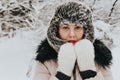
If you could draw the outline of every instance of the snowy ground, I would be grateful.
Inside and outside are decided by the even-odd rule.
[[[2,43],[0,41],[0,80],[27,80],[26,74],[28,69],[28,67],[30,63],[30,61],[34,53],[35,49],[34,44],[33,46],[32,40],[31,40],[19,35],[20,36],[18,36],[14,38],[8,39],[10,40],[4,39],[6,41],[2,41],[1,39]],[[31,34],[27,35],[30,36],[30,35]]]
[[[113,36],[114,42],[116,46],[112,49],[113,59],[113,64],[112,69],[114,80],[119,80],[120,76],[120,59],[119,61],[120,57],[120,32],[117,36],[117,34],[113,34]],[[119,30],[119,29],[118,28],[118,30]],[[117,32],[117,31],[116,30],[116,32]]]
[[[36,40],[34,40],[30,37],[32,33],[28,32],[23,34],[22,34],[10,39],[6,39],[0,40],[0,80],[28,80],[27,76],[26,78],[26,73],[28,69],[28,67],[30,63],[30,61],[32,57],[35,52],[35,49],[37,45],[35,41]],[[120,35],[115,35],[119,33],[113,32],[112,36],[115,43],[115,47],[113,49],[112,47],[113,57],[113,64],[112,69],[114,80],[119,80],[120,72],[120,68],[119,70],[120,64],[120,60],[119,62],[120,56],[120,45],[117,44],[120,44]]]

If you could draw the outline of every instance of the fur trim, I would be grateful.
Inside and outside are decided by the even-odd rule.
[[[57,52],[51,47],[50,46],[48,43],[47,39],[46,39],[42,41],[40,45],[39,45],[37,50],[36,53],[38,53],[36,57],[36,61],[37,60],[43,63],[48,60],[55,59],[57,59]]]
[[[109,67],[110,66],[112,62],[111,63],[112,59],[112,55],[111,52],[101,41],[96,39],[94,43],[95,53],[95,61],[99,66],[104,67],[102,68]],[[52,59],[57,60],[57,53],[49,44],[46,38],[45,40],[41,42],[42,43],[38,46],[38,50],[35,52],[37,53],[36,60],[41,62],[44,63],[45,61],[52,60]]]
[[[107,66],[108,67],[110,67],[111,63],[112,65],[111,59],[112,61],[112,56],[111,52],[101,41],[96,39],[93,45],[94,45],[95,53],[95,61],[96,63],[104,68]]]

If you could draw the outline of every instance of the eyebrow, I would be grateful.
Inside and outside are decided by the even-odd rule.
[[[65,25],[70,25],[67,23],[62,23]]]
[[[61,21],[60,26],[63,25],[69,25],[69,22],[62,22]],[[82,27],[84,26],[78,23],[74,23],[74,26],[78,26]]]

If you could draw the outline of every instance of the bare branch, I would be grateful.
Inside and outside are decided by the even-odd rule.
[[[118,0],[115,0],[115,1],[112,6],[111,11],[109,15],[110,18],[112,14],[115,6]]]

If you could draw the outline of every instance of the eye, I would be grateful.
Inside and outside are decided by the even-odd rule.
[[[65,24],[61,26],[61,29],[65,30],[69,29],[68,25],[65,25]]]
[[[75,29],[81,29],[81,27],[80,26],[76,26]]]
[[[76,26],[75,29],[78,30],[82,29],[82,27],[80,26]]]
[[[75,29],[79,29],[78,30],[83,28],[84,27],[80,24],[76,24],[75,27],[76,25]]]
[[[66,30],[69,29],[69,28],[70,27],[66,26],[61,27]]]

